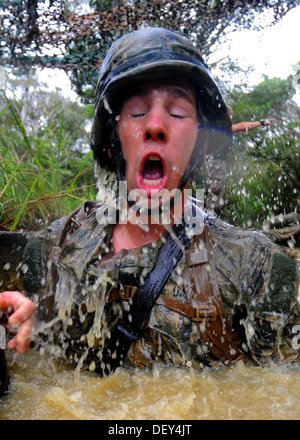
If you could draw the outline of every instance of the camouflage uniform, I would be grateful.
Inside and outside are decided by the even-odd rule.
[[[125,360],[125,366],[147,367],[156,362],[177,366],[192,365],[196,368],[214,365],[220,361],[229,362],[239,359],[244,354],[255,361],[264,362],[271,359],[292,361],[298,358],[299,352],[293,341],[299,312],[297,297],[297,264],[262,234],[240,230],[198,212],[198,217],[205,217],[204,233],[193,238],[190,249],[183,257],[165,284],[138,339],[133,344]],[[109,214],[110,202],[104,201],[96,207],[89,203],[62,223],[59,230],[59,222],[51,226],[45,239],[28,245],[25,254],[28,269],[25,275],[25,287],[29,295],[33,292],[38,305],[38,312],[42,322],[48,321],[48,326],[42,325],[41,330],[48,332],[48,341],[58,343],[63,347],[64,354],[97,371],[103,371],[103,348],[112,339],[118,324],[124,315],[133,321],[136,316],[130,316],[130,308],[135,302],[134,294],[155,265],[160,250],[166,238],[129,251],[122,251],[114,256],[111,249],[112,225]],[[138,83],[142,84],[154,79],[184,78],[195,86],[199,124],[198,137],[189,164],[178,189],[184,188],[197,172],[205,148],[205,154],[218,158],[225,151],[231,149],[232,125],[225,102],[197,48],[183,34],[160,28],[147,28],[125,35],[112,45],[102,64],[97,89],[91,144],[95,159],[103,170],[113,172],[119,181],[124,180],[126,165],[117,131],[117,122],[121,105]],[[31,266],[32,261],[41,261],[40,269]],[[111,362],[117,357],[116,351],[110,351]],[[36,259],[30,258],[33,251]],[[99,188],[106,184],[104,179]]]
[[[44,295],[53,295],[59,321],[50,326],[49,338],[64,347],[64,355],[82,363],[91,369],[98,369],[101,362],[101,348],[130,304],[127,292],[138,286],[154,266],[163,240],[145,245],[140,248],[111,255],[110,246],[113,225],[100,223],[95,211],[85,209],[76,214],[64,233],[67,237],[61,247],[51,246],[52,238],[57,236],[57,223],[48,229],[48,237],[40,243],[43,259],[41,280],[47,279],[46,289],[40,286],[38,313],[46,320]],[[262,234],[235,228],[221,221],[207,216],[204,221],[209,227],[212,237],[218,284],[229,322],[241,340],[241,349],[247,357],[259,363],[274,361],[292,362],[299,358],[299,351],[293,342],[296,326],[300,325],[297,286],[298,275],[296,262],[284,254],[284,249],[276,245]],[[125,366],[151,367],[155,362],[176,366],[192,366],[197,369],[215,365],[219,362],[193,320],[169,308],[164,297],[187,304],[187,280],[184,276],[187,259],[185,254],[162,290],[139,340],[134,343],[125,362]],[[30,296],[30,271],[38,272],[36,266],[28,269],[24,284]],[[31,247],[26,246],[25,259],[30,262]],[[104,213],[108,208],[105,204],[97,208]]]

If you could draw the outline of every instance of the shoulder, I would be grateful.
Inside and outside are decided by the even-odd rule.
[[[264,234],[258,231],[241,229],[217,219],[207,218],[214,244],[216,265],[218,271],[223,278],[233,283],[238,291],[245,297],[252,300],[274,290],[278,293],[281,289],[291,295],[295,295],[295,287],[298,281],[299,273],[297,262],[290,254],[287,249],[275,243],[268,237]]]
[[[85,224],[88,219],[92,216],[96,214],[97,208],[99,207],[99,203],[92,201],[88,201],[81,206],[77,208],[68,215],[60,218],[51,223],[47,228],[46,241],[51,245],[57,246],[61,247],[64,242],[68,241],[71,237],[81,226]]]
[[[223,248],[227,255],[232,251],[237,252],[239,256],[243,256],[243,259],[248,259],[253,260],[254,255],[257,255],[257,258],[264,260],[276,253],[282,254],[286,254],[286,249],[282,246],[278,245],[262,232],[255,230],[249,230],[233,226],[219,219],[215,219],[207,216],[206,221],[209,226],[212,238],[217,249]]]
[[[74,233],[89,217],[96,209],[97,203],[95,202],[86,202],[84,205],[77,208],[68,215],[55,220],[48,226],[40,231],[33,233],[28,237],[23,249],[23,254],[22,261],[26,266],[26,270],[23,275],[24,289],[30,292],[42,289],[44,285],[45,274],[49,257],[53,249],[63,247],[64,243],[69,240]]]

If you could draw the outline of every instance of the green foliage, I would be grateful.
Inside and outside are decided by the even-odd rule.
[[[88,136],[81,124],[89,122],[85,114],[85,109],[56,95],[45,92],[40,92],[37,102],[43,103],[47,102],[47,106],[37,117],[35,105],[24,107],[24,102],[19,100],[15,97],[9,98],[2,89],[0,99],[0,226],[13,230],[17,227],[34,228],[47,224],[55,219],[72,211],[86,200],[95,199],[95,186],[93,174],[93,160],[91,152],[83,152],[83,146],[88,144]]]
[[[290,103],[295,93],[291,76],[287,79],[271,78],[264,76],[264,81],[257,85],[248,93],[244,91],[241,87],[236,87],[229,95],[230,102],[233,102],[232,107],[234,112],[233,123],[244,121],[249,119],[249,115],[256,120],[275,117],[274,116],[282,118],[285,114],[289,114],[289,109],[286,103]]]
[[[299,124],[300,110],[296,103],[291,99],[294,94],[293,84],[290,77],[285,80],[265,77],[264,81],[247,93],[237,89],[231,92],[231,104],[234,110],[234,122],[261,120],[270,117],[274,118],[270,127],[263,127],[244,133],[238,133],[234,135],[235,142],[228,163],[229,171],[226,194],[226,205],[224,213],[225,219],[232,221],[237,225],[248,227],[261,227],[263,220],[270,216],[294,211],[300,208],[299,202],[300,184],[300,158],[299,149],[300,137]]]
[[[120,0],[90,0],[91,13],[84,13],[79,9],[88,4],[88,0],[52,0],[46,10],[44,0],[0,0],[0,9],[5,12],[1,30],[0,62],[13,68],[16,74],[28,73],[31,66],[59,67],[67,71],[75,89],[85,103],[92,103],[100,65],[105,52],[114,40],[122,34],[145,25],[163,26],[184,32],[192,38],[204,56],[208,56],[228,29],[251,28],[256,15],[267,10],[274,12],[269,25],[276,23],[290,10],[300,4],[299,0],[226,2],[222,1],[184,1],[169,2],[159,0],[124,2]],[[2,92],[0,99],[0,224],[9,228],[35,226],[38,222],[45,223],[69,212],[85,200],[94,198],[93,161],[90,154],[86,152],[89,142],[84,127],[92,118],[93,104],[83,107],[58,97],[57,93],[37,92],[35,96],[31,93],[32,85],[28,79],[22,78],[22,99],[9,98]],[[225,90],[226,99],[234,111],[233,122],[260,120],[266,118],[274,118],[271,128],[261,128],[245,133],[236,134],[233,151],[229,159],[229,171],[226,194],[227,203],[224,212],[225,219],[242,226],[260,226],[267,216],[292,211],[299,208],[299,109],[292,100],[294,92],[292,79],[265,78],[263,82],[250,90],[246,83]],[[241,69],[233,63],[226,61],[228,70],[233,74]],[[201,184],[204,179],[202,173],[197,184]]]
[[[38,227],[70,212],[87,199],[95,199],[95,188],[93,172],[93,160],[89,152],[89,139],[84,126],[91,121],[93,114],[93,105],[82,106],[63,98],[57,93],[50,93],[31,86],[36,83],[36,77],[22,81],[22,101],[13,96],[9,98],[2,90],[0,104],[0,226],[12,229],[22,227]],[[293,93],[293,84],[290,78],[283,80],[266,78],[263,82],[247,92],[241,90],[240,86],[226,92],[234,111],[234,121],[253,120],[270,116],[274,118],[272,125],[244,133],[236,133],[232,154],[228,158],[228,173],[224,219],[240,226],[260,228],[266,217],[299,209],[300,177],[299,133],[299,123],[300,109],[292,99]],[[15,94],[20,83],[15,82]],[[201,174],[199,183],[205,179]]]

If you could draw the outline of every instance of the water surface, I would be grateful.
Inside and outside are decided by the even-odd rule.
[[[132,373],[120,369],[112,376],[101,379],[91,372],[83,372],[78,376],[71,367],[60,361],[54,361],[30,348],[25,355],[7,354],[11,379],[10,394],[0,399],[0,420],[55,420],[59,419],[70,420],[218,420],[226,419],[255,420],[265,419],[272,420],[286,420],[295,419],[300,420],[300,371],[292,371],[282,367],[270,367],[264,368],[241,364],[231,368],[223,367],[215,371],[196,372],[188,369],[164,368],[155,368],[153,372],[136,371]]]

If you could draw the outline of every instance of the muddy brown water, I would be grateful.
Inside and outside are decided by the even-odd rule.
[[[226,367],[213,371],[198,372],[173,368],[155,368],[151,373],[140,371],[130,372],[120,369],[112,377],[100,378],[90,372],[84,372],[78,376],[71,367],[62,362],[53,361],[30,348],[24,356],[7,353],[11,382],[10,393],[0,399],[0,420],[152,420],[220,420],[224,419],[245,420],[283,420],[300,419],[300,371],[292,371],[282,367],[269,366],[264,368],[241,364],[230,368]]]

